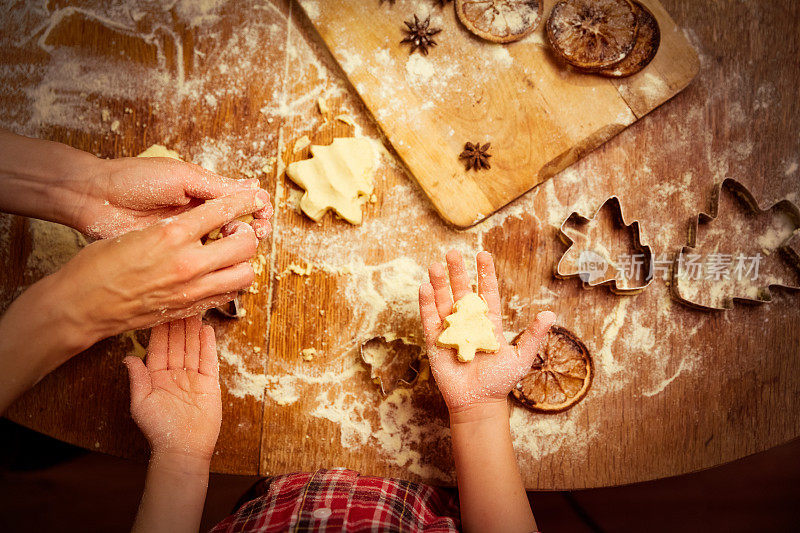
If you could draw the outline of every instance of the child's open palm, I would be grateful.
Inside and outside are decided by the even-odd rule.
[[[127,357],[124,361],[129,370],[131,389],[131,412],[134,420],[147,438],[154,452],[177,453],[210,459],[218,437],[221,423],[221,398],[214,330],[209,326],[203,326],[199,315],[157,326],[152,329],[146,363],[135,357]]]
[[[478,353],[473,361],[466,363],[458,362],[454,349],[437,347],[436,341],[444,328],[443,321],[452,311],[453,303],[472,290],[462,256],[452,249],[446,256],[450,281],[443,265],[437,262],[429,267],[430,283],[424,283],[420,288],[419,300],[421,317],[432,373],[449,409],[456,410],[483,403],[506,399],[513,386],[530,370],[532,362],[545,335],[554,321],[555,315],[550,311],[540,312],[514,345],[509,344],[503,334],[500,298],[492,255],[484,251],[477,254],[478,293],[486,301],[496,337],[500,345],[500,350],[496,354]]]

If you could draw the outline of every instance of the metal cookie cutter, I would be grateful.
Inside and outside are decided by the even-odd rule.
[[[800,254],[795,247],[799,243],[793,243],[800,230],[800,210],[797,205],[785,199],[780,201],[766,209],[761,209],[754,197],[746,187],[735,179],[728,178],[715,186],[712,197],[709,211],[700,213],[689,227],[688,244],[680,248],[673,263],[671,279],[671,292],[674,299],[688,306],[701,310],[718,311],[732,309],[736,302],[755,304],[772,302],[771,287],[778,287],[794,291],[800,290],[800,286],[785,285],[777,283],[768,284],[755,298],[734,296],[725,299],[722,307],[703,305],[681,295],[678,288],[681,282],[679,265],[683,256],[696,248],[699,227],[713,222],[719,215],[720,200],[723,189],[731,193],[750,214],[759,214],[768,212],[776,209],[786,214],[795,226],[794,232],[777,249],[790,266],[800,273]]]
[[[415,344],[407,342],[401,338],[389,339],[385,336],[377,336],[362,342],[359,347],[360,358],[370,369],[370,378],[377,386],[382,397],[386,397],[394,390],[398,388],[412,388],[416,383],[420,375],[422,367],[422,348]],[[392,383],[387,383],[386,376],[377,374],[375,369],[390,368],[394,366],[400,366],[400,376]],[[401,355],[402,351],[412,350],[413,354],[408,362],[396,361]]]
[[[240,299],[241,295],[239,294],[232,300],[213,309],[218,313],[225,317],[239,319],[242,315],[242,307]]]
[[[651,247],[640,242],[640,226],[637,219],[630,224],[625,222],[619,197],[613,196],[606,200],[590,219],[577,212],[571,213],[559,228],[559,237],[568,247],[557,264],[554,275],[562,280],[577,277],[582,280],[584,288],[589,289],[598,286],[608,286],[613,293],[623,295],[637,294],[645,289],[653,280],[653,253]],[[607,250],[601,246],[601,252],[594,249],[575,250],[577,243],[568,233],[576,226],[589,226],[604,209],[612,209],[615,223],[618,228],[631,229],[633,236],[633,247],[639,254],[630,256],[633,262],[638,256],[643,261],[636,265],[644,275],[642,282],[637,284],[621,286],[620,280],[629,281],[622,266],[608,254]],[[614,275],[605,275],[609,268]]]

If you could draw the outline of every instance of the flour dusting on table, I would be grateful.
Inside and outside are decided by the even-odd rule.
[[[764,114],[777,102],[776,89],[765,82],[751,103],[738,93],[744,82],[735,72],[721,89],[706,77],[713,61],[692,31],[686,33],[700,53],[703,71],[691,90],[708,92],[708,108],[736,104],[724,118],[731,137],[729,146],[719,149],[710,130],[697,135],[692,125],[705,122],[706,108],[666,106],[654,115],[467,231],[458,232],[442,224],[418,187],[403,175],[402,166],[384,150],[376,182],[377,206],[367,206],[362,226],[312,225],[297,217],[276,225],[272,254],[264,259],[257,289],[272,294],[299,278],[326,276],[336,281],[335,304],[347,310],[342,329],[353,334],[345,339],[331,339],[321,330],[319,353],[312,361],[303,361],[300,354],[268,354],[265,324],[261,338],[238,343],[220,327],[221,380],[228,395],[258,399],[272,409],[295,409],[301,398],[309,402],[304,416],[335,427],[342,449],[376,448],[386,460],[424,479],[453,482],[447,424],[433,379],[423,379],[412,389],[398,389],[382,400],[368,381],[369,371],[357,356],[358,344],[381,334],[422,344],[417,307],[417,290],[431,261],[440,261],[450,247],[462,251],[474,276],[474,253],[505,244],[504,235],[530,230],[530,242],[518,242],[520,258],[528,247],[531,255],[497,265],[505,302],[503,311],[509,335],[521,331],[536,313],[568,297],[577,311],[558,319],[582,338],[596,361],[596,377],[587,398],[569,412],[540,416],[514,405],[510,418],[516,451],[524,465],[554,454],[578,456],[607,432],[613,416],[589,409],[632,388],[645,402],[704,370],[704,347],[694,346],[694,337],[711,323],[672,301],[667,284],[660,279],[639,296],[613,296],[602,290],[582,291],[575,280],[555,280],[550,272],[561,253],[555,231],[573,210],[589,217],[612,193],[620,196],[627,218],[643,220],[643,238],[658,253],[672,253],[685,242],[688,220],[705,207],[712,186],[728,176],[748,181],[744,173],[757,141],[746,119],[756,111]],[[79,8],[14,4],[5,25],[15,25],[22,40],[13,42],[8,31],[0,39],[4,46],[36,50],[42,61],[0,67],[0,125],[21,134],[47,136],[61,131],[112,140],[117,136],[136,135],[171,146],[187,159],[211,170],[242,177],[278,176],[274,197],[278,213],[291,210],[299,191],[282,178],[286,152],[299,137],[319,135],[333,115],[355,117],[353,135],[367,135],[379,144],[380,136],[336,67],[299,26],[293,10],[259,2],[247,3],[248,21],[234,20],[235,32],[224,32],[221,23],[230,5],[223,1],[125,1],[113,3],[87,1]],[[377,76],[400,71],[424,96],[420,106],[406,106],[389,82],[381,86],[381,95],[388,103],[383,115],[409,121],[448,98],[475,98],[467,85],[451,83],[459,75],[443,56],[397,55],[398,44],[388,37],[377,51],[366,53],[341,34],[337,56],[345,73],[367,68]],[[74,43],[59,47],[52,43],[70,17],[80,17],[138,42],[150,54],[146,61],[94,56]],[[31,282],[61,266],[86,243],[80,235],[60,225],[31,221],[26,234],[31,243],[26,280]],[[246,105],[248,92],[260,95],[248,129],[222,128],[223,134],[189,145],[179,133],[190,130],[193,112],[222,118],[224,110]],[[481,60],[486,67],[519,68],[508,48],[497,46]],[[625,199],[646,183],[666,218]],[[764,169],[788,178],[798,175],[797,153],[777,154],[778,167]],[[306,276],[279,267],[275,249],[291,250],[293,264],[309,266]],[[683,161],[689,151],[703,155],[695,168],[665,168],[663,162]],[[173,17],[193,31],[194,46],[181,42]],[[397,5],[427,14],[432,2],[402,0]],[[321,16],[319,1],[300,1],[311,20]],[[778,227],[774,235],[761,236],[768,249],[788,235]],[[648,77],[644,93],[656,99],[664,88]],[[796,193],[789,178],[774,200]],[[304,301],[308,321],[317,315],[316,302]],[[8,242],[12,224],[0,225],[1,242]],[[521,41],[545,46],[539,31]],[[641,164],[629,168],[632,150]],[[275,62],[272,51],[281,51],[285,60]],[[158,119],[145,131],[146,117]],[[26,105],[15,107],[10,103],[22,98]],[[320,114],[322,100],[332,108]],[[442,22],[434,10],[432,25]]]

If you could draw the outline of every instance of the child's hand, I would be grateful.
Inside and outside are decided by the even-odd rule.
[[[496,337],[501,347],[496,354],[478,353],[473,361],[466,363],[458,362],[454,349],[437,347],[436,341],[443,329],[443,319],[451,313],[454,301],[471,291],[470,282],[461,255],[453,249],[446,256],[450,282],[444,265],[436,263],[429,267],[430,283],[424,283],[420,288],[419,299],[421,316],[432,373],[451,413],[490,403],[504,402],[514,385],[529,371],[540,344],[555,319],[555,314],[549,311],[540,312],[513,346],[508,343],[503,334],[500,299],[492,255],[484,251],[477,254],[478,292],[486,301]]]
[[[131,390],[131,412],[133,418],[150,443],[153,455],[183,455],[210,461],[219,434],[221,421],[221,397],[218,374],[218,362],[213,327],[203,325],[198,315],[152,328],[146,363],[135,357],[127,357],[124,361],[129,371]]]

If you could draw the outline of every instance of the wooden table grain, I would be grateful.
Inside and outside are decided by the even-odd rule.
[[[442,223],[400,164],[391,163],[391,145],[376,177],[376,201],[366,205],[363,226],[356,228],[330,216],[317,225],[292,208],[297,189],[283,174],[283,164],[309,155],[307,149],[293,153],[294,141],[306,134],[318,145],[355,132],[335,114],[352,114],[361,133],[380,140],[380,132],[296,3],[278,0],[270,4],[232,2],[190,20],[175,8],[120,28],[85,1],[78,10],[57,2],[13,28],[18,13],[3,23],[1,112],[4,128],[63,142],[105,157],[131,156],[160,141],[200,164],[213,153],[217,171],[236,177],[259,175],[276,202],[273,238],[259,248],[267,263],[256,294],[245,294],[246,318],[233,322],[213,320],[221,341],[224,420],[212,467],[215,472],[266,474],[344,465],[364,473],[452,483],[445,409],[430,378],[382,400],[357,354],[358,344],[376,335],[396,335],[420,343],[411,290],[424,279],[424,268],[452,246],[469,254],[483,248],[495,254],[508,330],[516,333],[543,307],[556,311],[560,323],[581,336],[595,359],[597,375],[588,396],[572,410],[558,415],[532,415],[515,406],[512,413],[517,453],[529,489],[570,489],[638,482],[707,468],[775,446],[800,435],[800,307],[797,294],[776,288],[773,302],[714,313],[691,309],[671,299],[669,284],[660,278],[637,296],[617,296],[604,289],[584,290],[576,280],[555,279],[553,269],[566,248],[557,237],[557,226],[574,210],[590,216],[608,196],[619,195],[626,219],[642,223],[642,241],[670,258],[686,241],[691,221],[710,204],[713,186],[729,176],[745,184],[764,208],[782,199],[800,202],[800,112],[795,91],[800,81],[800,6],[790,1],[763,3],[662,1],[700,55],[701,73],[685,91],[572,166],[473,229],[460,232]],[[111,339],[72,359],[17,401],[5,415],[12,420],[67,442],[122,457],[145,458],[147,445],[128,415],[128,383],[121,359],[129,342]],[[32,246],[28,220],[7,216],[0,276],[4,306],[37,277],[26,267]],[[130,64],[162,85],[117,75],[120,91],[96,90],[77,71],[73,80],[55,66],[66,60],[89,64],[88,75]],[[84,123],[73,109],[70,121],[41,106],[42,87],[71,87],[88,115]],[[724,233],[748,251],[763,229],[746,226]],[[308,277],[287,272],[289,265],[312,263]],[[405,1],[386,8],[401,23]],[[316,97],[323,96],[332,110],[325,118],[319,111]],[[311,346],[319,351],[313,361],[303,361],[300,351]],[[99,118],[105,108],[114,120]]]

